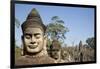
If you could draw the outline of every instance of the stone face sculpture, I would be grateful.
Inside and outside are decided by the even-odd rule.
[[[50,56],[54,59],[55,59],[57,63],[63,63],[64,62],[61,58],[61,47],[60,43],[56,40],[54,40],[53,39],[52,44],[50,47],[50,53],[51,51]]]
[[[21,56],[17,61],[16,59],[15,64],[16,66],[21,65],[27,65],[42,64],[48,64],[55,63],[55,60],[51,58],[45,53],[46,51],[45,47],[46,45],[46,38],[45,34],[46,28],[41,19],[39,14],[35,8],[33,8],[31,12],[29,14],[25,22],[21,25],[23,34],[22,36],[23,50],[23,56]]]
[[[50,56],[54,59],[55,59],[57,63],[64,63],[73,62],[73,60],[68,52],[63,50],[59,42],[60,41],[54,40],[53,39],[52,44],[50,47]]]
[[[63,59],[65,63],[70,62],[74,62],[74,60],[71,56],[67,50],[62,50],[61,53],[62,59]]]

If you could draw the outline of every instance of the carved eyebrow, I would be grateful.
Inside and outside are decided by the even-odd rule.
[[[36,36],[37,35],[41,35],[41,33],[35,33],[34,35]]]
[[[26,33],[23,35],[32,35],[30,33]]]
[[[26,35],[31,35],[29,36],[34,35],[36,36],[37,35],[43,35],[40,33],[33,33],[35,34],[28,33],[23,34]]]

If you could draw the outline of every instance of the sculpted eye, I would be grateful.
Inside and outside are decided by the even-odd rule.
[[[41,36],[40,35],[36,35],[36,37],[38,40]]]
[[[42,33],[36,33],[33,35],[37,38],[35,39],[38,39],[42,37]]]
[[[25,35],[26,40],[27,39],[30,39],[32,37],[29,35]]]

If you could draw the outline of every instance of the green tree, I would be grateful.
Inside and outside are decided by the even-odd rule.
[[[69,31],[69,29],[64,25],[64,21],[62,20],[57,16],[53,16],[51,19],[51,24],[50,22],[47,26],[47,32],[48,38],[49,36],[52,40],[56,39],[54,40],[60,40],[61,42],[61,40],[66,38],[65,35],[65,33]]]
[[[93,37],[89,38],[86,40],[86,42],[88,45],[88,47],[95,48],[95,38]]]
[[[20,25],[20,21],[15,17],[15,25],[16,29],[19,29]],[[16,44],[17,41],[15,36],[15,46],[18,47],[17,42]]]
[[[15,25],[18,29],[20,26],[20,22],[16,17],[15,19]]]

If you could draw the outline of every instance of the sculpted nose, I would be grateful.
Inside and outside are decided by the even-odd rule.
[[[36,39],[33,35],[31,41],[32,44],[36,43]]]

